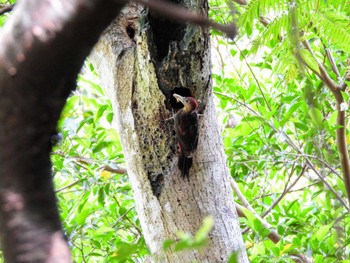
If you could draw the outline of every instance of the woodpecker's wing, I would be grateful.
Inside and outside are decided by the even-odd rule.
[[[175,119],[175,126],[176,136],[181,148],[181,150],[184,154],[185,156],[189,156],[193,153],[192,152],[196,150],[198,141],[198,117],[196,112],[187,113],[181,110],[176,114]]]

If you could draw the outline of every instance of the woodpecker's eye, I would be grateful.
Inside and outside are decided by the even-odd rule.
[[[189,100],[187,99],[184,100],[186,101],[184,102],[189,103]]]

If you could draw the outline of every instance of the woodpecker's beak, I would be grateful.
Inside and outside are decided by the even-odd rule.
[[[177,102],[180,102],[185,105],[185,101],[184,103],[185,97],[183,97],[179,95],[174,93],[173,96],[176,98]]]

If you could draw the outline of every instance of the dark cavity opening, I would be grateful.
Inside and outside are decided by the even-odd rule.
[[[185,33],[186,23],[179,23],[165,18],[160,16],[154,12],[150,11],[148,18],[150,26],[152,33],[154,46],[157,56],[157,61],[160,62],[166,57],[169,51],[169,47],[171,42],[180,42],[183,38]],[[181,4],[180,0],[174,0],[170,2],[177,4]]]
[[[134,40],[135,34],[135,30],[132,25],[128,25],[126,28],[126,31],[128,35],[131,40]]]

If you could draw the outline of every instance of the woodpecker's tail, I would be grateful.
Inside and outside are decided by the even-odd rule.
[[[192,157],[186,157],[182,152],[179,156],[178,163],[178,167],[181,172],[181,176],[184,178],[188,177],[187,178],[189,181],[189,169],[191,168],[193,159]]]

